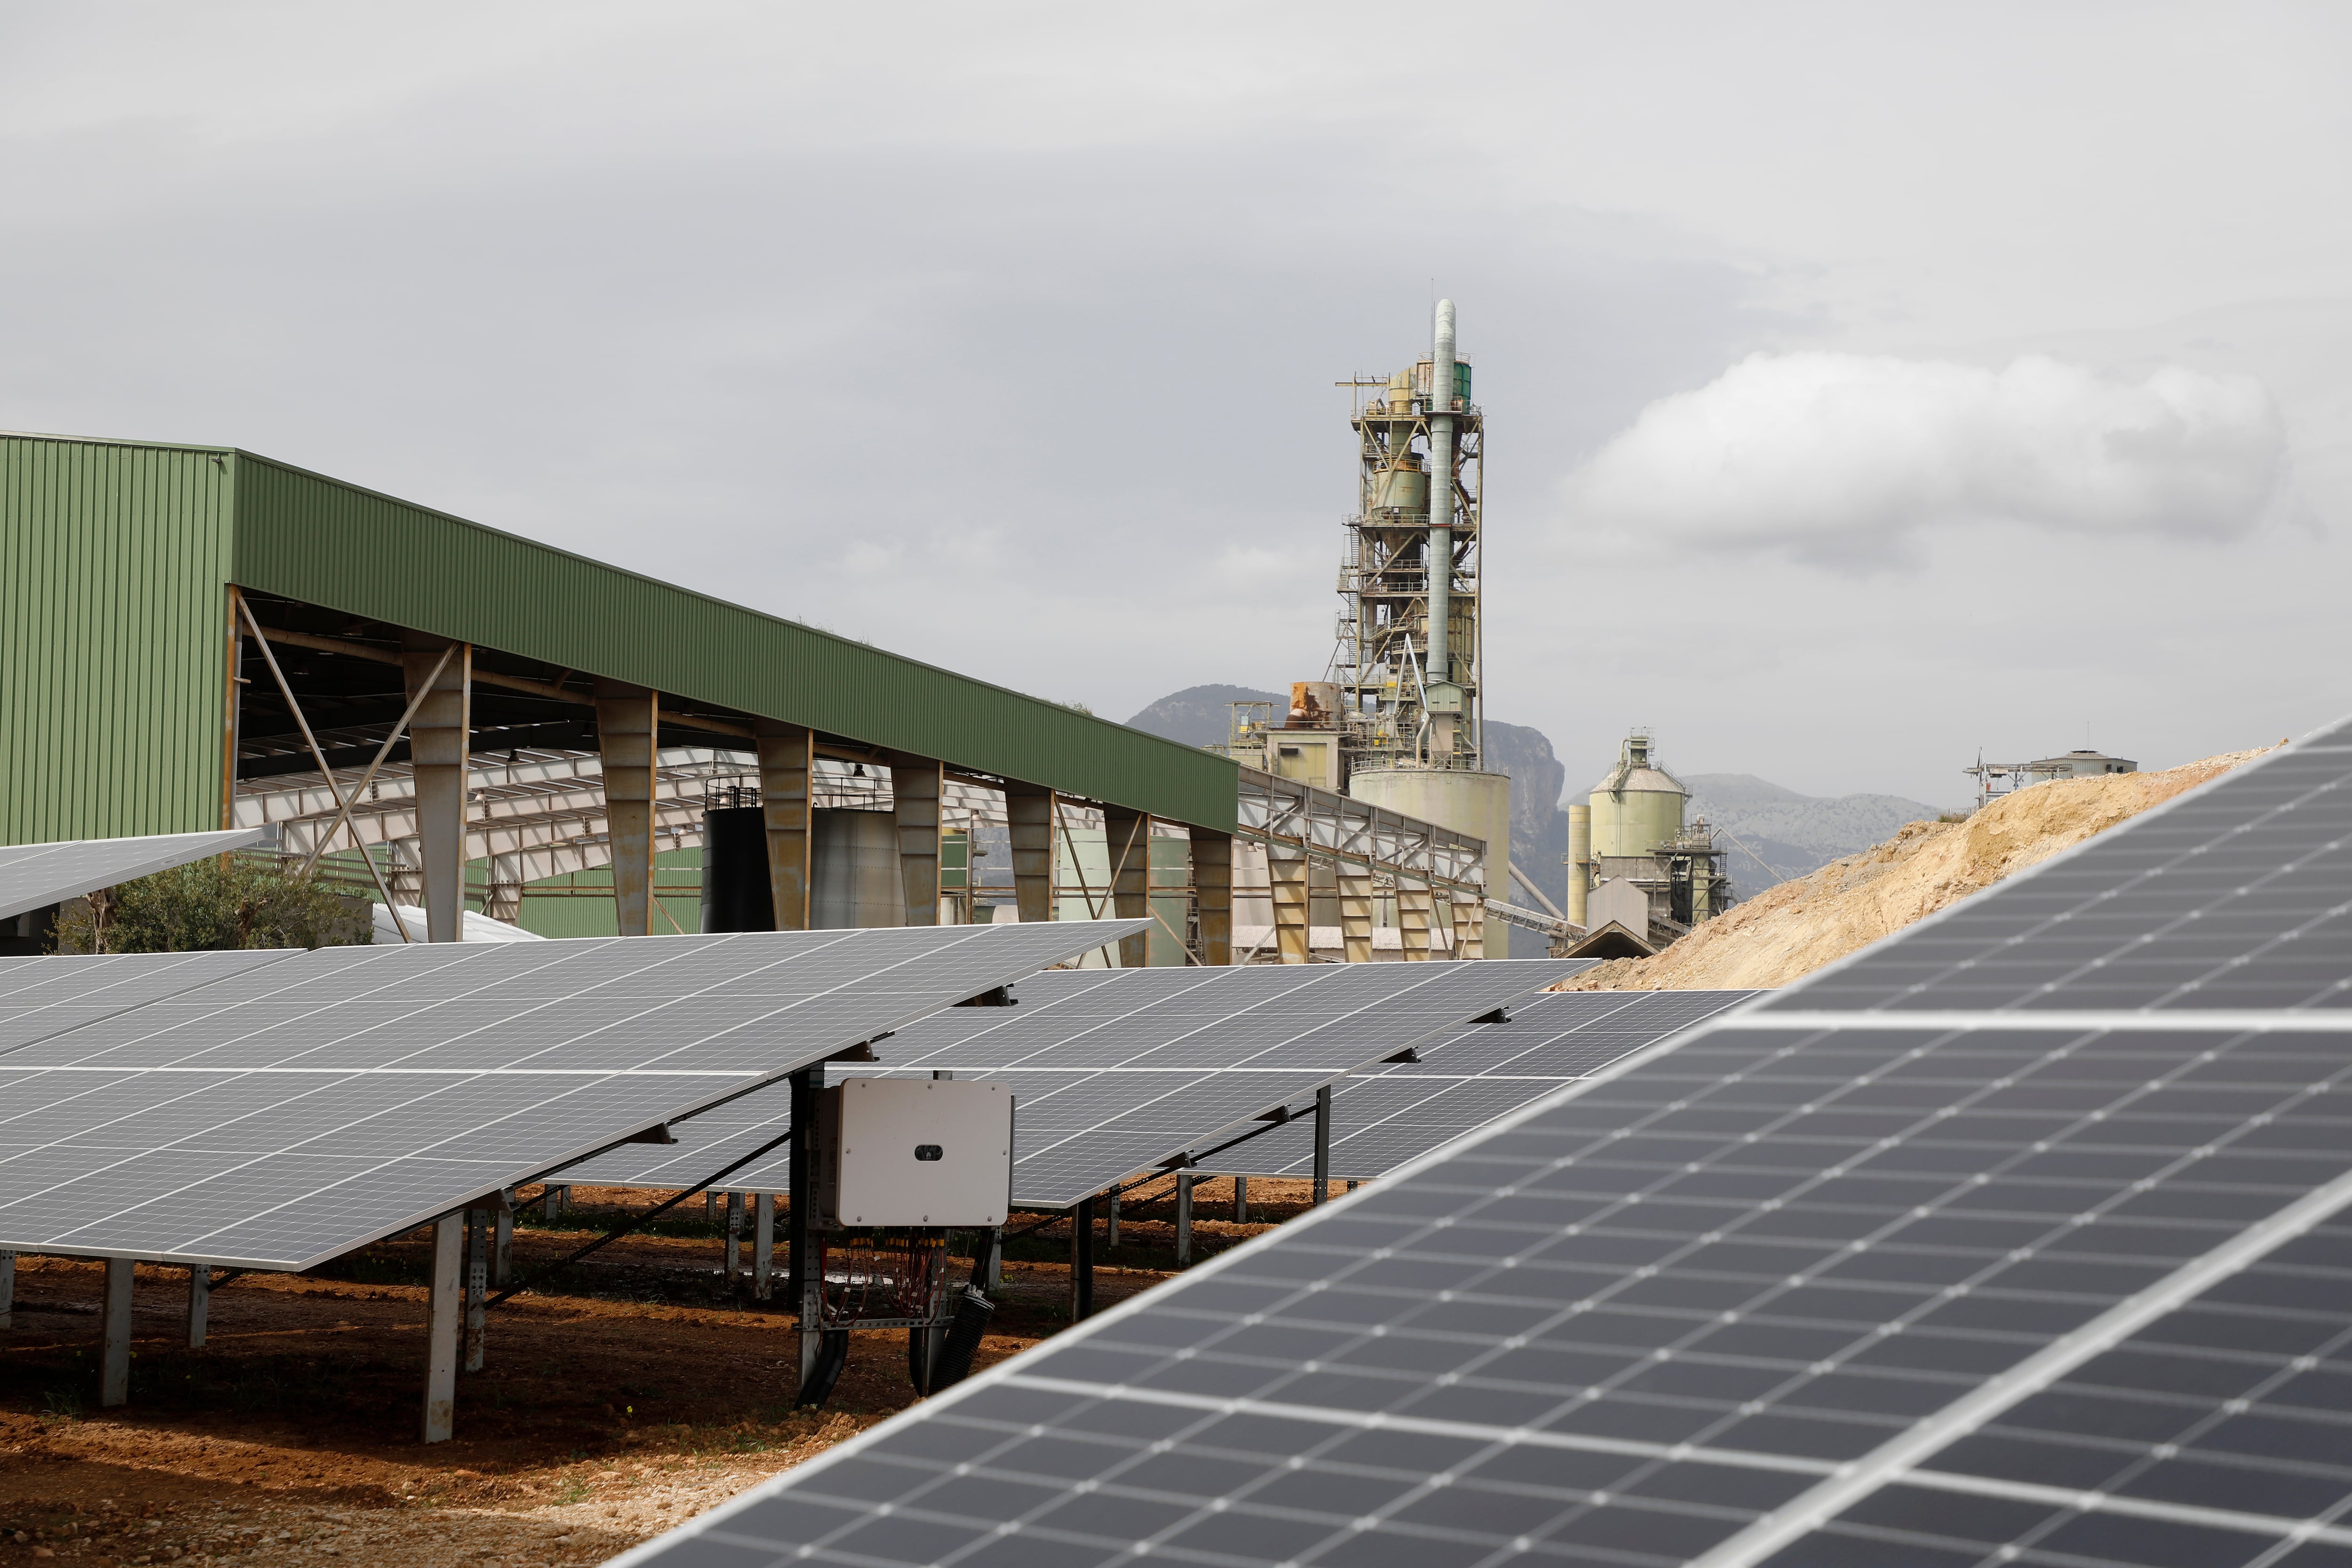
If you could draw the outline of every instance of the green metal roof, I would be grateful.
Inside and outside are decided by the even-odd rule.
[[[1236,770],[1229,759],[236,448],[0,433],[0,841],[214,826],[219,813],[228,584],[292,598],[1014,780],[1227,832],[1235,825]]]

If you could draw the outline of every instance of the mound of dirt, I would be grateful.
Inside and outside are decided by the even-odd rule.
[[[1563,990],[1772,988],[1790,982],[2271,750],[2230,752],[2165,771],[2053,782],[2013,793],[1962,822],[1914,822],[1892,838],[1748,900],[1650,958],[1609,961],[1554,988]]]

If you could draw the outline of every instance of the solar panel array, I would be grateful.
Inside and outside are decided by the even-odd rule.
[[[835,1051],[1140,927],[1128,921],[573,941],[534,944],[331,948],[246,965],[212,982],[14,1048],[0,1059],[0,1247],[300,1269]],[[142,970],[123,976],[132,988],[154,978]]]
[[[0,846],[0,920],[173,868],[259,842],[264,831],[258,828],[8,846]]]
[[[1023,981],[1016,1007],[952,1009],[904,1030],[877,1047],[877,1066],[845,1068],[852,1076],[929,1075],[938,1071],[1009,1084],[1017,1097],[1014,1201],[1059,1208],[1250,1124],[1259,1115],[1361,1066],[1406,1050],[1588,966],[1580,960],[1063,971]],[[761,1096],[736,1110],[713,1111],[709,1129],[679,1128],[699,1144],[691,1159],[666,1151],[617,1151],[564,1174],[575,1184],[688,1184],[783,1131],[789,1121],[782,1100]],[[728,1180],[743,1190],[781,1190],[785,1175],[782,1152]]]
[[[1146,1558],[1235,1564],[1697,1563],[1703,1568],[2023,1563],[2071,1568],[2339,1568],[2352,1561],[2343,1404],[2352,1192],[2352,1015],[2326,1005],[2352,973],[2343,847],[2352,837],[2352,751],[2341,728],[2092,843],[1762,1006],[1715,1019],[1048,1342],[620,1561],[624,1563],[1101,1563]]]
[[[291,950],[0,958],[0,1057],[47,1037],[295,956]]]
[[[1573,992],[1542,994],[1513,1007],[1510,1021],[1475,1026],[1419,1048],[1420,1061],[1375,1065],[1333,1085],[1329,1175],[1354,1180],[1376,1178],[1713,1015],[1761,994],[1752,991]],[[1202,1163],[1202,1173],[1306,1177],[1313,1169],[1312,1119],[1296,1119]]]

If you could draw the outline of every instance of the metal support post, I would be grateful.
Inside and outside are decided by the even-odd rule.
[[[1230,835],[1205,828],[1190,828],[1191,874],[1194,893],[1201,956],[1206,965],[1225,966],[1233,963],[1232,943],[1233,909],[1232,882],[1233,839]]]
[[[1310,962],[1308,915],[1308,862],[1303,847],[1272,841],[1266,845],[1276,946],[1280,963],[1297,965]]]
[[[754,723],[761,775],[761,802],[767,837],[769,872],[776,930],[797,931],[810,929],[812,828],[810,784],[814,763],[814,731],[767,719]]]
[[[1057,798],[1050,792],[1036,791],[1017,793],[1008,787],[1005,800],[1018,915],[1024,924],[1054,919],[1053,890],[1055,869],[1054,822]]]
[[[1108,805],[1104,809],[1112,916],[1120,919],[1141,919],[1150,917],[1151,816]],[[1146,966],[1149,962],[1149,931],[1121,939],[1118,945],[1118,965],[1123,968]]]
[[[510,1282],[513,1232],[513,1190],[508,1190],[503,1195],[505,1201],[495,1213],[495,1241],[492,1263],[492,1282],[501,1289]]]
[[[422,1424],[422,1441],[428,1444],[448,1440],[453,1435],[453,1414],[462,1315],[460,1286],[465,1220],[463,1213],[443,1215],[434,1226],[434,1250],[428,1287],[427,1372]]]
[[[1189,1173],[1181,1173],[1177,1176],[1174,1201],[1175,1261],[1181,1266],[1188,1264],[1191,1258],[1192,1244],[1193,1187],[1195,1177]]]
[[[658,694],[645,689],[599,677],[594,681],[594,704],[603,774],[613,882],[619,935],[646,936],[653,931],[654,834]]]
[[[191,1268],[188,1292],[186,1320],[188,1349],[198,1350],[205,1348],[207,1331],[211,1269],[209,1265],[195,1265]]]
[[[1431,959],[1431,928],[1433,913],[1433,896],[1428,883],[1400,875],[1395,883],[1402,956],[1406,962],[1425,961]]]
[[[1372,962],[1373,956],[1374,890],[1370,868],[1360,862],[1342,860],[1336,867],[1344,961],[1350,963]]]
[[[1234,1178],[1234,1217],[1236,1224],[1246,1224],[1249,1220],[1247,1194],[1247,1177],[1238,1175]]]
[[[487,1210],[477,1208],[467,1211],[463,1370],[469,1373],[481,1371],[485,1363],[486,1309],[488,1265],[489,1215]]]
[[[1328,1201],[1329,1194],[1329,1163],[1332,1093],[1330,1086],[1327,1084],[1317,1089],[1315,1100],[1312,1162],[1312,1204],[1318,1205]]]
[[[763,1192],[756,1195],[753,1221],[752,1270],[752,1293],[755,1300],[764,1301],[772,1298],[772,1257],[774,1234],[775,1198],[773,1194]]]
[[[1075,1324],[1091,1315],[1093,1301],[1095,1201],[1091,1196],[1079,1202],[1073,1211],[1070,1299],[1071,1320]]]
[[[989,1248],[984,1279],[982,1288],[984,1292],[997,1290],[1002,1287],[1003,1237],[1002,1227],[993,1227],[989,1234],[988,1244]]]
[[[102,1327],[100,1406],[120,1406],[128,1403],[134,1264],[130,1258],[108,1258],[105,1264]]]
[[[551,1224],[558,1218],[562,1211],[562,1198],[566,1188],[551,1184],[544,1187],[542,1204],[544,1222]]]
[[[1114,1248],[1119,1246],[1120,1224],[1120,1194],[1114,1189],[1108,1197],[1105,1233],[1105,1247]]]
[[[428,941],[455,942],[462,940],[467,852],[467,810],[470,779],[470,645],[461,644],[446,664],[441,661],[449,642],[420,634],[404,633],[401,658],[407,698],[423,696],[408,731]]]
[[[15,1284],[16,1255],[13,1251],[0,1252],[0,1329],[13,1327],[13,1302]]]
[[[943,765],[937,761],[898,758],[891,765],[895,823],[903,889],[904,924],[910,926],[939,924],[941,803],[945,784]]]
[[[727,1217],[724,1266],[723,1273],[726,1287],[731,1293],[735,1289],[741,1271],[742,1237],[744,1218],[744,1194],[740,1191],[730,1191],[727,1195]]]
[[[813,1253],[814,1232],[813,1222],[814,1169],[810,1152],[816,1123],[816,1068],[804,1068],[790,1077],[792,1138],[788,1147],[788,1295],[799,1321],[799,1385],[808,1385],[821,1343],[821,1279],[818,1262]]]

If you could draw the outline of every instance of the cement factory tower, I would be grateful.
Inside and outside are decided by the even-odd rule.
[[[1350,412],[1359,442],[1359,497],[1349,530],[1339,584],[1343,605],[1329,683],[1307,683],[1294,704],[1291,727],[1335,731],[1344,786],[1353,795],[1486,840],[1488,897],[1508,898],[1509,780],[1483,767],[1483,627],[1481,588],[1484,420],[1471,398],[1472,367],[1456,352],[1454,305],[1449,299],[1436,304],[1431,355],[1385,380],[1345,384],[1374,391]]]

